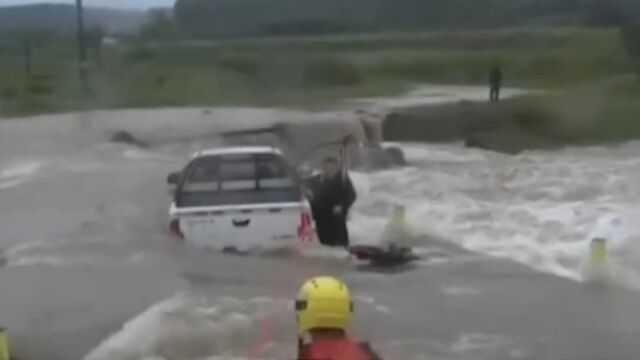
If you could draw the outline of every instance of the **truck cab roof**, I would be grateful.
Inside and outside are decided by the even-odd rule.
[[[233,155],[242,154],[273,154],[282,155],[282,151],[274,147],[268,146],[230,146],[228,147],[224,147],[212,148],[199,151],[193,154],[191,158],[195,158],[203,156]]]

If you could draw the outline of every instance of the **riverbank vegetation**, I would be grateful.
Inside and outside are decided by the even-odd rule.
[[[0,32],[0,116],[15,116],[84,109],[136,107],[238,105],[243,106],[309,106],[334,103],[340,99],[398,94],[416,85],[427,83],[487,86],[489,69],[499,65],[504,74],[504,86],[533,89],[534,93],[496,105],[487,104],[465,105],[464,122],[487,115],[497,126],[460,134],[470,145],[511,152],[534,147],[551,147],[568,143],[587,143],[640,138],[638,97],[640,92],[640,23],[607,7],[609,0],[594,0],[597,11],[589,15],[591,27],[550,25],[507,28],[488,27],[481,30],[465,25],[456,30],[413,31],[391,28],[386,32],[350,34],[344,29],[313,36],[287,31],[269,36],[185,36],[184,27],[161,11],[135,36],[113,38],[94,26],[87,31],[88,59],[86,88],[80,81],[75,40],[72,36],[32,30]],[[444,119],[458,112],[441,113]]]
[[[89,94],[81,96],[75,50],[70,39],[50,39],[32,40],[28,60],[23,47],[6,45],[0,49],[0,114],[16,115],[72,110],[83,107],[97,108],[204,105],[304,105],[328,102],[347,97],[395,94],[421,83],[486,85],[488,70],[497,63],[501,65],[505,75],[505,86],[554,89],[631,73],[633,69],[632,58],[628,56],[620,33],[615,29],[554,28],[524,29],[298,38],[286,38],[253,40],[150,42],[134,43],[103,41],[90,43]]]
[[[502,106],[504,110],[499,112],[503,120],[497,126],[465,136],[467,146],[477,147],[509,153],[517,153],[524,150],[543,148],[551,149],[571,145],[611,144],[640,138],[640,87],[634,75],[628,75],[592,82],[588,82],[539,95],[533,95],[507,100]]]

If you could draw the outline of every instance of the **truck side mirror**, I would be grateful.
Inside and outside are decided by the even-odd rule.
[[[177,185],[181,178],[181,173],[179,172],[174,172],[170,174],[169,174],[167,178],[167,183],[170,185]]]

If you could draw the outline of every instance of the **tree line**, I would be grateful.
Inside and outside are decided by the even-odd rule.
[[[627,9],[637,7],[638,0],[401,0],[190,0],[177,0],[174,12],[179,29],[187,37],[221,37],[291,35],[318,35],[342,33],[390,31],[507,27],[528,25],[620,25],[624,14],[631,14]]]

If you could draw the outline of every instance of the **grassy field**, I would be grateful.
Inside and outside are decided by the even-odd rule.
[[[500,121],[493,129],[466,135],[468,145],[509,153],[517,153],[526,149],[555,148],[571,145],[611,144],[640,138],[640,84],[634,76],[618,76],[550,91],[541,95],[532,95],[506,100],[492,111]]]
[[[23,53],[0,48],[0,115],[16,116],[91,108],[107,108],[204,105],[310,106],[348,97],[386,95],[398,93],[417,83],[466,84],[486,85],[488,70],[495,64],[502,64],[507,86],[545,89],[545,94],[506,101],[495,116],[504,118],[506,126],[481,134],[474,134],[473,141],[485,147],[512,152],[528,147],[543,147],[569,143],[613,141],[640,138],[640,87],[629,74],[632,68],[617,30],[566,28],[409,34],[361,35],[317,38],[288,38],[215,42],[186,42],[170,44],[126,44],[103,47],[100,65],[94,52],[91,57],[90,82],[92,93],[88,98],[80,96],[74,44],[62,42],[34,48],[32,54],[31,75],[26,75]]]
[[[33,49],[32,76],[26,76],[23,54],[0,51],[0,115],[16,115],[70,110],[82,107],[96,108],[201,105],[306,105],[353,96],[370,96],[397,93],[416,83],[485,84],[488,70],[495,62],[503,65],[507,86],[558,88],[628,73],[631,68],[616,31],[576,29],[524,29],[517,30],[354,36],[166,44],[134,44],[104,47],[101,67],[92,62],[91,71],[92,96],[89,100],[79,97],[75,52],[72,44],[59,43]]]

